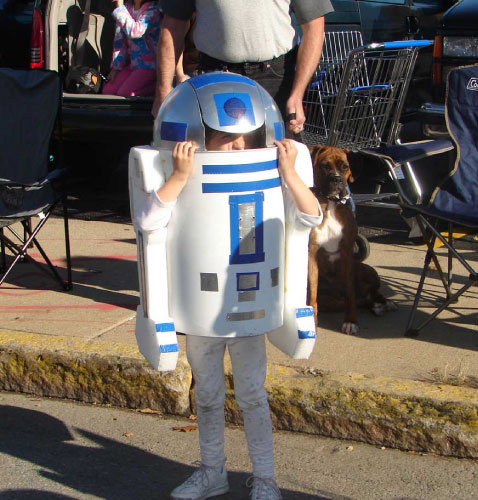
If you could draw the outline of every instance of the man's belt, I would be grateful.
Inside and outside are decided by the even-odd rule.
[[[270,60],[258,62],[251,62],[233,63],[220,60],[212,57],[204,53],[200,52],[200,58],[199,67],[202,69],[215,69],[224,71],[239,72],[239,73],[251,71],[258,69],[262,70],[269,65],[282,64],[286,55],[282,55],[276,58]]]

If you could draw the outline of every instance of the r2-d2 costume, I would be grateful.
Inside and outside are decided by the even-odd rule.
[[[178,350],[175,331],[187,334],[187,353],[196,381],[196,398],[202,461],[206,466],[221,467],[225,460],[223,448],[225,383],[223,372],[223,358],[226,344],[232,361],[236,399],[243,412],[244,424],[255,475],[266,477],[273,475],[272,431],[266,393],[264,387],[266,364],[264,332],[275,346],[294,358],[308,358],[315,342],[315,327],[312,308],[306,306],[307,250],[310,227],[320,224],[322,217],[300,213],[286,187],[282,186],[277,167],[278,153],[273,141],[284,139],[284,125],[276,104],[263,88],[249,78],[229,73],[210,73],[189,79],[174,89],[164,102],[155,121],[153,145],[133,148],[130,153],[129,176],[132,215],[137,236],[141,302],[137,312],[136,335],[141,352],[156,370],[171,370],[175,368]],[[175,203],[163,203],[155,192],[172,173],[172,150],[176,142],[193,141],[200,146],[195,153],[195,170]],[[238,151],[205,151],[205,125],[219,131],[244,134],[260,129],[266,148]],[[309,152],[303,144],[297,144],[298,152],[296,170],[307,185],[314,183]]]
[[[252,336],[267,333],[270,341],[294,359],[308,359],[315,341],[315,328],[312,308],[306,306],[307,247],[310,228],[320,223],[321,218],[299,213],[286,188],[282,186],[277,168],[277,149],[272,142],[284,139],[284,125],[276,104],[265,90],[251,79],[231,73],[209,73],[192,78],[177,87],[165,100],[155,121],[153,145],[132,148],[129,161],[129,183],[132,215],[137,236],[141,302],[137,312],[136,334],[140,350],[152,366],[161,371],[175,369],[178,351],[175,331],[198,336],[227,337]],[[172,150],[176,142],[192,140],[200,146],[195,155],[195,170],[175,204],[163,204],[154,193],[172,173]],[[247,133],[262,128],[266,148],[239,151],[205,151],[205,125],[215,130],[231,133]],[[307,147],[296,142],[299,151],[295,169],[307,185],[313,185],[312,167]]]

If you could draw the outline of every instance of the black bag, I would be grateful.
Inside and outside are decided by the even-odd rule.
[[[96,69],[85,66],[72,66],[68,71],[65,81],[65,91],[72,93],[99,93],[101,89],[101,85],[104,78],[102,74]]]
[[[76,54],[74,59],[74,63],[68,70],[65,80],[65,91],[72,93],[100,93],[102,82],[105,79],[98,69],[86,66],[83,64],[85,49],[85,43],[88,31],[90,12],[90,4],[91,0],[87,0],[85,4],[85,9],[83,15],[82,23],[76,43],[75,50]]]

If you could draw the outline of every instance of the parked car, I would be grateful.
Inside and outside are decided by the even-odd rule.
[[[423,104],[422,109],[424,114],[425,130],[426,135],[437,136],[446,133],[446,128],[443,117],[446,85],[447,76],[452,69],[461,66],[478,64],[478,0],[460,0],[448,10],[444,14],[439,21],[436,34],[434,47],[432,76],[431,80],[432,86],[432,101]]]
[[[29,66],[30,54],[30,41],[32,16],[34,0],[0,0],[0,66],[4,66],[20,68],[25,68]]]

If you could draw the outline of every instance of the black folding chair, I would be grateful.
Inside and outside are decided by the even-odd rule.
[[[430,202],[425,205],[402,202],[406,216],[415,217],[428,247],[421,277],[408,323],[406,336],[417,336],[422,328],[449,306],[453,304],[472,286],[478,284],[478,270],[473,269],[469,258],[462,252],[457,250],[453,235],[453,228],[459,226],[478,231],[478,65],[456,69],[450,72],[447,83],[447,94],[445,110],[447,127],[457,151],[454,167],[449,176],[434,190]],[[418,326],[414,326],[414,321],[426,277],[432,260],[437,270],[445,290],[445,297],[441,304],[424,320]],[[454,257],[461,263],[469,274],[465,282],[453,293],[452,288],[452,267]],[[435,242],[437,237],[448,251],[448,268],[445,274],[435,253]],[[442,235],[443,225],[447,228],[447,239]],[[477,256],[472,254],[472,258]]]
[[[61,83],[57,73],[43,70],[15,70],[8,68],[0,68],[0,235],[1,269],[0,284],[1,286],[14,267],[19,261],[28,260],[47,273],[51,272],[65,290],[70,290],[72,286],[71,265],[66,197],[63,188],[64,169],[62,164],[61,143]],[[62,214],[64,223],[65,249],[67,272],[66,281],[61,277],[37,239],[38,234],[50,218],[57,206],[62,206]],[[56,124],[58,127],[58,155],[51,156],[51,146]],[[47,265],[43,265],[28,254],[28,248],[36,247]],[[7,251],[12,254],[12,261],[7,264]],[[16,223],[20,223],[23,229],[19,230]]]
[[[454,303],[472,286],[478,284],[478,273],[473,268],[465,254],[457,249],[453,236],[453,229],[459,226],[478,231],[478,66],[470,66],[452,70],[448,76],[446,105],[445,109],[447,126],[452,142],[445,139],[426,141],[418,143],[387,146],[364,152],[381,160],[387,167],[399,194],[399,205],[403,210],[404,218],[415,218],[428,249],[425,258],[420,280],[406,329],[405,335],[414,337],[440,313]],[[396,167],[406,165],[408,171],[413,175],[413,161],[432,155],[446,152],[455,147],[456,153],[455,164],[449,175],[435,187],[429,201],[425,203],[418,197],[413,199],[405,193],[396,174]],[[415,327],[415,318],[431,262],[433,262],[445,290],[445,297],[439,306],[423,321]],[[468,279],[457,291],[452,292],[452,271],[454,257],[462,264],[469,274]],[[436,238],[447,248],[448,257],[446,273],[442,268],[435,249]],[[441,234],[445,230],[446,237]]]

